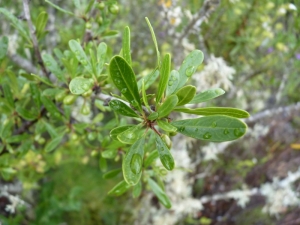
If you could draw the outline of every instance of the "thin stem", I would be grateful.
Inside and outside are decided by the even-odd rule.
[[[38,61],[38,63],[41,67],[44,74],[44,76],[49,77],[49,75],[47,71],[44,63],[42,59],[38,44],[38,40],[36,36],[35,29],[32,22],[30,14],[29,1],[31,0],[23,0],[23,2],[24,16],[27,21],[31,36],[32,42],[36,57],[37,57]]]

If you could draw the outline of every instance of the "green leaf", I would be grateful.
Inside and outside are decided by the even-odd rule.
[[[159,119],[161,120],[157,120],[157,125],[163,130],[167,132],[176,132],[177,130],[177,128],[172,125],[164,120],[165,119]]]
[[[64,73],[60,68],[58,64],[54,58],[51,55],[47,54],[43,54],[42,57],[45,64],[48,70],[49,70],[56,76],[58,80],[65,82],[66,82],[66,77],[65,79]]]
[[[207,107],[205,108],[190,109],[188,108],[178,108],[174,109],[174,111],[178,111],[190,114],[200,115],[204,116],[219,115],[224,115],[239,118],[247,118],[250,116],[249,113],[243,110],[235,108],[221,107]]]
[[[19,32],[30,44],[31,42],[31,40],[28,31],[24,29],[23,23],[10,12],[6,9],[4,8],[0,8],[0,13],[4,13],[3,14],[11,23]]]
[[[117,176],[122,170],[123,169],[119,168],[117,169],[116,169],[109,171],[102,175],[104,176],[101,176],[105,179],[111,179]]]
[[[31,121],[37,119],[38,115],[39,112],[33,113],[21,106],[17,106],[16,109],[16,111],[23,119]]]
[[[80,0],[73,0],[73,2],[74,4],[77,9],[81,9],[81,7]]]
[[[108,149],[104,151],[101,153],[101,155],[102,157],[108,159],[112,159],[116,157],[118,152],[118,150],[116,149]]]
[[[9,41],[7,37],[6,36],[2,36],[4,37],[0,38],[0,60],[4,58],[6,55],[8,47],[8,41]]]
[[[61,116],[61,114],[56,105],[48,98],[44,96],[41,96],[41,100],[43,104],[47,110],[53,117],[60,118]]]
[[[42,93],[43,96],[51,97],[54,98],[57,94],[61,92],[62,90],[58,88],[49,88],[45,89]]]
[[[187,56],[183,62],[179,70],[179,80],[177,88],[174,90],[176,91],[180,89],[194,73],[197,69],[199,65],[203,62],[204,57],[202,52],[199,50],[194,50],[188,55]],[[170,94],[172,94],[171,92]]]
[[[158,198],[161,203],[167,208],[169,209],[173,206],[172,205],[168,197],[164,191],[162,189],[155,181],[150,178],[148,178],[148,183],[150,187],[154,193]]]
[[[110,131],[110,137],[114,140],[118,140],[117,136],[123,132],[127,130],[133,126],[134,125],[127,125],[118,127],[115,128]]]
[[[179,72],[176,70],[172,70],[170,74],[170,75],[167,88],[166,91],[166,96],[168,96],[175,92],[176,89],[178,85],[179,79]]]
[[[224,94],[226,92],[223,89],[219,88],[212,88],[214,89],[210,89],[202,92],[196,95],[190,103],[192,104],[192,103],[194,104],[208,101],[217,97]]]
[[[47,78],[46,77],[42,77],[38,75],[31,73],[31,77],[32,76],[38,80],[46,84],[51,87],[55,87],[55,85],[53,85],[51,81]],[[27,78],[30,80],[30,77]]]
[[[104,172],[107,170],[107,160],[100,155],[99,160],[99,166],[101,171]]]
[[[104,32],[101,34],[101,36],[102,38],[116,36],[119,32],[116,30],[108,30]]]
[[[149,154],[144,162],[144,167],[146,168],[151,165],[154,161],[155,160],[159,157],[159,154],[157,150],[156,149],[154,150]]]
[[[160,54],[158,48],[158,46],[155,34],[152,26],[148,18],[146,17],[145,17],[147,24],[151,33],[152,39],[154,43],[156,51],[157,57],[157,66],[159,69],[160,63]]]
[[[152,112],[147,118],[147,119],[152,121],[157,119],[159,115],[158,112]]]
[[[109,107],[110,105],[111,109],[122,115],[124,115],[130,117],[139,117],[133,109],[132,109],[124,103],[123,102],[116,99],[114,99],[109,102]]]
[[[123,194],[129,190],[130,186],[130,185],[127,184],[126,181],[125,182],[124,180],[120,182],[115,186],[108,192],[108,195],[115,196],[119,196]]]
[[[130,41],[130,30],[128,26],[127,25],[124,29],[123,33],[123,37],[122,50],[124,51],[122,51],[124,59],[125,59],[130,66],[131,66],[131,58]]]
[[[142,89],[141,93],[142,91],[142,96],[143,102],[148,111],[151,112],[150,105],[149,107],[147,96],[145,87],[145,83],[143,79],[142,84]]]
[[[142,112],[141,103],[136,80],[134,72],[129,64],[123,58],[119,56],[116,56],[111,59],[109,67],[110,74],[113,81],[116,86],[130,103],[131,104],[135,107],[141,112]]]
[[[245,134],[247,126],[246,124],[238,119],[226,116],[222,116],[214,115],[215,116],[200,117],[200,118],[175,121],[171,123],[171,124],[179,129],[177,131],[187,136],[198,139],[216,142],[231,141],[239,138]]]
[[[145,90],[147,90],[155,81],[158,77],[159,75],[159,71],[157,70],[153,70],[152,72],[148,74],[143,78],[138,81],[138,89],[141,90],[143,79],[145,83]]]
[[[44,11],[40,13],[37,18],[36,21],[35,25],[36,29],[36,33],[38,40],[42,35],[46,26],[48,20],[48,16],[47,12]]]
[[[8,138],[6,140],[7,143],[17,143],[27,139],[30,139],[30,135],[28,134],[20,134],[22,135],[17,135],[11,136]]]
[[[10,107],[14,108],[15,106],[13,95],[11,91],[10,85],[9,84],[5,82],[5,83],[2,84],[2,88],[4,93],[4,96],[8,103],[9,103]]]
[[[169,150],[165,143],[157,133],[156,138],[156,144],[157,150],[159,154],[160,160],[164,167],[168,170],[173,170],[175,165],[174,159],[173,159],[172,155]]]
[[[40,93],[40,90],[38,86],[34,83],[30,83],[30,87],[31,95],[38,109],[39,108],[41,107]]]
[[[97,71],[97,77],[100,77],[101,76],[101,72],[103,71],[105,60],[107,52],[107,45],[103,42],[102,42],[98,45],[97,50],[97,67],[96,65]]]
[[[74,14],[72,12],[65,10],[51,2],[47,0],[44,1],[46,2],[51,5],[51,6],[64,13],[74,16]]]
[[[137,184],[139,181],[141,177],[142,173],[142,169],[144,153],[144,148],[145,138],[141,138],[134,143],[126,154],[123,160],[122,167],[124,179],[128,184],[132,186]]]
[[[90,79],[82,77],[77,77],[73,79],[72,79],[69,85],[69,88],[72,94],[78,95],[82,94],[91,89],[94,83],[93,79]]]
[[[142,183],[140,180],[133,188],[133,193],[132,191],[133,198],[136,198],[140,196],[142,191]]]
[[[163,97],[163,95],[166,89],[168,82],[170,74],[171,61],[171,57],[170,54],[166,54],[163,60],[161,67],[160,74],[160,78],[157,91],[156,100],[156,105],[158,105],[158,104]]]
[[[144,124],[138,124],[140,125],[136,125],[119,134],[117,137],[120,142],[127,144],[133,144],[144,135],[144,131],[141,129],[143,125]]]
[[[69,46],[71,50],[75,55],[77,59],[85,68],[90,74],[93,74],[93,72],[91,64],[88,59],[86,55],[79,42],[78,42],[74,40],[70,40],[69,42]]]
[[[170,97],[169,95],[160,107],[159,107],[157,111],[158,115],[158,118],[162,118],[168,116],[170,113],[174,108],[177,105],[178,101],[178,97],[175,95],[170,95]]]
[[[196,87],[191,85],[188,85],[183,87],[176,92],[176,94],[178,98],[178,102],[177,104],[178,106],[187,104],[188,103],[193,99],[196,93]]]
[[[56,149],[61,142],[64,136],[65,135],[60,135],[53,139],[49,142],[48,143],[45,147],[45,152],[50,152]]]

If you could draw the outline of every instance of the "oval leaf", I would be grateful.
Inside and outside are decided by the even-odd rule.
[[[116,56],[111,59],[109,67],[110,74],[113,81],[116,86],[130,103],[135,107],[141,112],[142,112],[140,97],[139,96],[137,84],[134,72],[131,67],[126,61],[126,60],[119,56]]]
[[[194,50],[185,58],[179,70],[179,79],[177,89],[176,87],[175,91],[180,89],[194,73],[197,69],[199,65],[203,62],[204,56],[201,50]]]
[[[116,177],[122,170],[120,167],[119,169],[115,169],[107,172],[105,174],[104,173],[102,177],[105,179],[110,179]]]
[[[125,125],[127,126],[123,126],[117,127],[115,128],[110,131],[110,137],[114,140],[119,140],[117,139],[117,135],[118,135],[123,132],[132,127],[134,125]]]
[[[66,79],[63,72],[60,68],[58,64],[54,58],[50,55],[48,54],[44,54],[43,53],[42,58],[47,68],[48,69],[56,76],[58,80],[65,82],[66,80]]]
[[[159,154],[160,160],[164,167],[168,170],[173,170],[175,165],[175,163],[171,153],[170,152],[168,148],[164,142],[159,135],[156,135],[156,144],[157,150]]]
[[[107,50],[107,45],[103,42],[102,42],[98,45],[97,52],[97,67],[96,65],[97,71],[97,77],[100,77],[101,75],[101,73],[103,69],[105,61]]]
[[[152,121],[157,119],[159,114],[156,112],[154,112],[150,114],[147,119]]]
[[[172,125],[164,120],[157,120],[157,125],[163,130],[167,132],[176,132],[177,130],[177,128]]]
[[[166,96],[169,96],[170,94],[174,93],[178,85],[179,79],[179,72],[176,70],[172,70],[170,74],[170,75],[167,88],[166,91]]]
[[[162,189],[155,181],[150,178],[148,178],[148,183],[150,187],[154,193],[158,198],[161,203],[167,208],[169,209],[173,206],[172,205],[168,197],[164,191]]]
[[[61,136],[58,136],[50,141],[45,147],[45,151],[48,152],[55,150],[62,140],[62,139],[64,135],[59,135]]]
[[[156,98],[156,104],[158,104],[162,98],[167,86],[170,74],[171,62],[171,58],[170,54],[166,54],[163,60],[161,67],[160,74],[160,78],[159,82],[158,87]]]
[[[196,93],[196,87],[191,85],[188,85],[183,87],[176,92],[176,94],[178,98],[178,102],[177,104],[178,106],[187,104],[188,103],[193,99]]]
[[[247,118],[251,115],[249,113],[243,110],[234,108],[222,107],[209,107],[205,108],[199,108],[195,109],[183,108],[178,108],[174,109],[174,111],[178,111],[190,114],[201,115],[205,116],[218,115],[224,115],[239,118]]]
[[[170,124],[178,128],[178,132],[190,137],[202,140],[206,140],[215,142],[230,141],[237,139],[244,135],[248,126],[243,122],[238,119],[226,116],[218,116],[216,115],[214,116],[201,117],[196,119],[190,119],[178,121],[175,121]]]
[[[144,133],[142,129],[141,131],[142,124],[138,124],[140,125],[136,125],[117,135],[118,140],[123,143],[128,144],[132,144],[136,142]]]
[[[174,108],[177,105],[178,101],[178,97],[175,95],[170,95],[172,96],[168,96],[164,102],[159,108],[157,111],[158,115],[158,118],[162,118],[168,115],[169,115],[169,114]]]
[[[109,102],[109,105],[112,109],[113,110],[120,114],[130,117],[138,117],[138,116],[131,108],[121,101],[117,100],[118,99],[114,99]]]
[[[130,30],[128,26],[127,25],[124,29],[123,35],[122,50],[123,56],[125,60],[126,60],[129,65],[131,65],[131,58],[130,41]]]
[[[119,196],[125,193],[130,187],[130,185],[128,185],[124,180],[120,182],[115,186],[108,192],[108,195],[117,196]]]
[[[144,167],[146,168],[151,165],[153,161],[159,157],[159,154],[157,150],[156,149],[154,150],[149,154],[144,162]]]
[[[93,81],[94,80],[81,77],[77,77],[73,79],[72,79],[69,85],[70,92],[76,95],[79,95],[84,93],[88,91],[93,85]]]
[[[141,177],[142,173],[142,168],[144,153],[144,147],[145,139],[141,138],[134,143],[126,154],[123,160],[122,167],[124,179],[129,185],[136,185],[139,181]]]
[[[223,89],[219,88],[212,88],[214,89],[210,89],[200,93],[196,95],[190,103],[192,104],[192,103],[196,104],[197,103],[205,102],[217,97],[224,94],[226,92]]]

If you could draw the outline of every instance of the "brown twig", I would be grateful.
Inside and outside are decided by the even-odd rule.
[[[38,60],[38,63],[41,67],[44,74],[44,76],[49,77],[49,75],[47,71],[44,63],[42,59],[38,44],[38,40],[36,36],[35,30],[32,22],[31,19],[29,5],[29,1],[31,0],[23,0],[23,2],[24,16],[27,21],[31,36],[32,41],[35,54]]]

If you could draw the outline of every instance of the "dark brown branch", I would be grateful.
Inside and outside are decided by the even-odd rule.
[[[42,59],[38,44],[38,40],[36,36],[35,30],[32,22],[31,19],[29,5],[29,1],[31,0],[23,0],[23,2],[24,16],[27,21],[31,36],[32,41],[35,54],[38,60],[38,63],[41,67],[44,74],[44,76],[49,77],[49,75],[47,71],[44,63]]]

